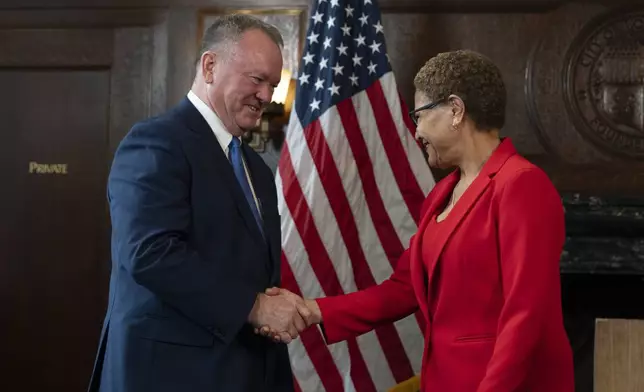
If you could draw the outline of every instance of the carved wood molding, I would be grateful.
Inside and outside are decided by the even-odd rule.
[[[586,192],[591,192],[595,195],[602,196],[641,197],[644,186],[644,163],[640,162],[625,163],[621,162],[600,162],[588,164],[570,164],[551,155],[528,155],[526,158],[545,171],[558,190],[563,193]]]
[[[312,3],[308,0],[226,0],[222,1],[202,0],[4,0],[1,7],[7,9],[42,8],[122,8],[175,7],[206,7],[239,8],[254,7],[271,8],[307,7]],[[383,11],[418,12],[459,12],[463,13],[474,12],[539,12],[554,8],[566,2],[566,0],[420,0],[380,0],[379,5]]]
[[[0,29],[25,28],[104,28],[138,26],[147,26],[163,22],[167,16],[164,10],[140,9],[136,8],[126,9],[4,9],[5,3],[0,8]],[[6,2],[10,5],[11,1]]]
[[[108,67],[112,64],[113,30],[94,29],[90,30],[60,29],[20,29],[4,30],[0,29],[0,67]]]

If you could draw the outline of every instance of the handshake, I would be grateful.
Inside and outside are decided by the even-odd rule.
[[[302,331],[315,324],[319,324],[322,320],[320,310],[315,300],[306,300],[291,292],[285,289],[273,287],[258,295],[254,305],[249,316],[249,321],[255,328],[255,333],[270,338],[276,342],[288,343],[297,338]]]

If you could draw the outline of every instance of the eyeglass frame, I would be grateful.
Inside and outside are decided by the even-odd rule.
[[[420,112],[420,111],[432,109],[436,107],[442,103],[446,99],[440,99],[435,101],[428,104],[424,105],[419,108],[410,111],[408,114],[416,127],[418,126],[418,116],[416,116],[416,113]]]

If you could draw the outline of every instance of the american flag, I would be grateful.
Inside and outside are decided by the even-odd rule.
[[[300,65],[295,100],[276,177],[282,233],[282,285],[307,299],[353,292],[380,283],[391,275],[398,259],[417,228],[421,204],[435,182],[413,135],[413,126],[407,116],[407,108],[400,97],[385,48],[384,33],[376,0],[318,0],[312,5],[303,58]],[[310,328],[288,347],[298,390],[305,391],[383,391],[418,374],[423,350],[423,341],[418,314],[349,341],[327,346],[318,328]]]

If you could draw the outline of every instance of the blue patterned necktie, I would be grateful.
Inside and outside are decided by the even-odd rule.
[[[229,145],[229,159],[233,168],[236,177],[242,189],[248,204],[254,216],[260,230],[263,236],[262,222],[255,200],[254,200],[250,185],[247,178],[242,159],[241,142],[237,137],[233,137]]]

